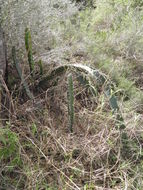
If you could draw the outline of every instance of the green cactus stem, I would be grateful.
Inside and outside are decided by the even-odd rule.
[[[34,69],[35,63],[33,59],[32,48],[31,31],[30,33],[30,31],[27,27],[25,30],[25,46],[27,53],[29,65],[31,75],[33,76]]]
[[[43,67],[42,60],[39,60],[38,65],[40,69],[40,74],[42,77],[43,73]]]
[[[99,70],[93,69],[85,65],[79,64],[67,64],[56,67],[51,72],[51,73],[46,76],[43,77],[39,82],[38,87],[45,89],[45,86],[46,88],[48,82],[55,79],[55,78],[59,77],[63,74],[68,70],[76,70],[76,73],[79,74],[79,77],[77,77],[78,81],[83,85],[90,87],[92,92],[96,97],[99,91],[100,94],[100,89],[104,89],[104,93],[106,97],[109,101],[109,104],[113,114],[114,115],[116,116],[116,123],[118,124],[119,128],[120,129],[124,129],[125,127],[123,118],[119,109],[119,108],[116,96],[115,96],[113,91],[112,89],[112,85],[111,81],[107,79],[106,75],[100,72]],[[87,74],[88,78],[83,77]],[[90,80],[91,78],[92,80],[92,81]],[[94,81],[94,83],[91,82]]]
[[[72,74],[69,74],[68,77],[68,90],[67,94],[68,100],[68,108],[69,122],[69,131],[72,132],[73,132],[74,117],[74,96],[73,83]]]
[[[19,76],[21,80],[25,90],[28,97],[33,100],[34,98],[34,97],[29,88],[28,85],[25,80],[22,74],[22,72],[17,59],[16,56],[16,50],[14,46],[12,49],[12,57],[14,66],[15,66]]]

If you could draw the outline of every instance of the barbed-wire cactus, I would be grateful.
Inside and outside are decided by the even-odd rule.
[[[39,59],[38,64],[40,70],[40,74],[42,77],[43,73],[43,64],[41,59],[40,61]]]
[[[79,64],[67,64],[54,68],[51,72],[51,73],[46,76],[43,77],[39,82],[38,86],[44,89],[47,85],[48,82],[55,79],[58,76],[60,76],[66,72],[66,71],[71,69],[71,70],[75,69],[76,71],[76,73],[78,73],[80,77],[80,81],[78,76],[78,78],[77,78],[81,84],[90,87],[91,90],[95,97],[98,93],[98,89],[100,91],[101,88],[104,88],[103,91],[109,102],[110,107],[114,116],[115,116],[116,122],[116,123],[119,127],[119,129],[123,129],[127,126],[124,125],[124,120],[121,113],[119,109],[118,103],[116,98],[114,92],[112,92],[111,81],[109,80],[108,82],[106,75],[96,69],[93,69],[85,65]],[[72,77],[70,74],[68,77],[68,91],[71,90],[71,94],[72,96],[72,92],[73,84]],[[89,79],[82,80],[84,79],[84,75],[85,73],[88,75]],[[92,82],[90,79],[92,79],[96,84],[96,85],[93,83]],[[70,102],[70,99],[68,99],[68,102]],[[69,97],[72,98],[72,97],[73,96]],[[73,124],[70,126],[71,127]]]
[[[74,116],[74,92],[73,83],[72,74],[70,73],[67,78],[68,78],[68,90],[67,94],[68,100],[68,108],[69,122],[69,128],[70,132],[73,132]]]
[[[25,45],[28,57],[28,59],[30,70],[31,75],[33,76],[34,69],[35,63],[33,59],[32,50],[32,46],[31,33],[29,29],[27,27],[25,30]]]
[[[25,80],[22,74],[22,72],[17,59],[16,54],[16,50],[14,46],[12,49],[12,57],[14,66],[15,66],[19,76],[23,85],[25,90],[28,97],[33,100],[34,98],[34,97],[28,86],[28,85]]]

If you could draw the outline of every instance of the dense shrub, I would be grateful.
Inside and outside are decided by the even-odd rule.
[[[69,48],[67,44],[66,40],[64,40],[69,22],[68,20],[77,13],[77,8],[72,4],[70,0],[65,0],[51,1],[47,0],[37,1],[38,0],[29,1],[21,0],[19,1],[8,0],[1,3],[2,17],[2,23],[7,39],[8,47],[10,52],[12,46],[16,46],[19,50],[24,48],[24,32],[26,27],[30,28],[32,35],[33,42],[35,42],[33,46],[34,50],[38,53],[39,57],[41,56],[48,61],[54,60],[55,61],[60,61],[63,55]]]
[[[16,80],[12,80],[16,73],[10,66],[9,79],[9,85],[15,83],[9,90],[5,84],[6,94],[6,103],[8,100],[11,109],[5,108],[8,124],[0,130],[0,154],[1,158],[0,179],[0,189],[62,189],[66,190],[73,189],[112,189],[134,189],[143,190],[143,165],[142,161],[143,149],[142,142],[143,130],[142,107],[143,103],[142,82],[142,78],[143,68],[142,63],[143,57],[142,53],[143,45],[143,20],[142,1],[128,0],[86,0],[82,1],[60,0],[43,0],[39,1],[35,0],[4,0],[0,2],[1,12],[0,12],[2,26],[5,32],[8,50],[8,65],[12,66],[11,51],[11,47],[16,46],[13,62],[16,67],[19,74]],[[101,83],[103,78],[99,75],[100,71],[93,72],[94,76],[100,80],[94,82],[94,78],[90,79],[88,73],[92,71],[85,65],[87,65],[105,72],[104,85],[99,86],[97,82]],[[119,130],[119,125],[123,120],[125,121],[126,129]],[[28,71],[28,59],[31,72],[34,68],[34,73],[31,78]],[[67,133],[68,121],[71,129],[72,134]],[[123,118],[118,118],[118,113],[119,107]],[[82,75],[74,68],[69,69],[72,65],[76,66]],[[114,96],[117,96],[119,101],[117,106]],[[72,72],[72,77],[67,78],[68,72]],[[86,73],[79,67],[87,68]],[[27,27],[25,38],[24,44],[24,32]],[[92,9],[94,2],[97,8]],[[113,115],[108,102],[114,111]],[[26,91],[28,96],[24,97]],[[29,93],[32,92],[32,98]]]

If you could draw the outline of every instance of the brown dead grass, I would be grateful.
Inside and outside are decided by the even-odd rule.
[[[102,92],[97,99],[94,99],[91,94],[89,95],[85,89],[79,88],[77,83],[75,83],[75,117],[74,132],[69,134],[68,125],[66,82],[66,76],[64,76],[56,87],[51,88],[35,97],[34,102],[27,100],[23,103],[23,101],[15,99],[14,105],[15,111],[15,115],[11,115],[9,119],[11,126],[11,130],[17,134],[19,138],[19,144],[22,163],[22,167],[15,168],[9,176],[10,181],[17,184],[14,186],[7,186],[7,188],[15,189],[16,186],[19,189],[31,190],[38,189],[45,189],[49,187],[57,189],[75,190],[84,189],[88,183],[87,189],[106,190],[122,190],[125,186],[130,187],[134,183],[131,181],[133,172],[131,167],[139,161],[139,155],[137,152],[138,148],[142,151],[141,139],[139,139],[140,127],[138,124],[131,129],[130,126],[135,121],[131,114],[127,118],[132,117],[132,122],[128,121],[127,126],[126,133],[129,138],[128,141],[130,142],[134,141],[137,145],[137,147],[128,146],[128,143],[123,144],[122,132],[115,127],[115,122],[105,98],[104,100]]]

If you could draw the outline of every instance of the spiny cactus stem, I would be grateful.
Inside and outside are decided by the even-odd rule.
[[[27,27],[25,30],[25,46],[27,53],[28,59],[30,70],[31,76],[33,76],[34,69],[35,63],[33,59],[32,50],[32,46],[31,33],[29,29]]]
[[[28,86],[28,85],[25,80],[22,74],[22,72],[17,59],[16,56],[16,50],[14,46],[12,49],[12,53],[13,63],[16,68],[17,71],[20,78],[25,89],[27,95],[30,99],[34,100],[34,97]]]
[[[73,132],[74,117],[74,96],[73,83],[72,74],[69,74],[68,77],[68,108],[69,122],[69,131],[72,132]]]

